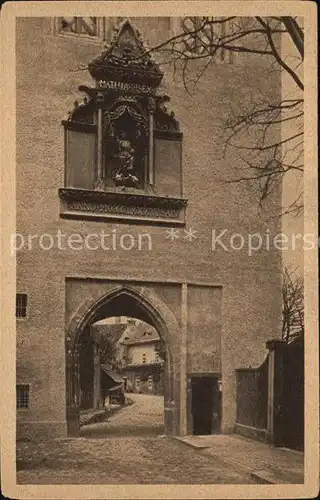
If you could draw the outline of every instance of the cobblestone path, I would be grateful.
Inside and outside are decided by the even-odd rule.
[[[253,484],[253,480],[234,469],[172,438],[163,437],[163,398],[158,396],[130,395],[135,402],[132,406],[124,407],[107,421],[82,427],[80,438],[69,438],[40,443],[17,443],[17,462],[18,466],[17,481],[21,484],[197,484],[201,483],[212,484]]]

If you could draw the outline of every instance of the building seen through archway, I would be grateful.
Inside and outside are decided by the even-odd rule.
[[[84,428],[86,423],[92,422],[97,415],[106,421],[106,434],[112,433],[112,426],[108,425],[107,419],[110,412],[117,412],[122,410],[122,414],[117,420],[116,434],[121,434],[121,426],[127,422],[128,410],[131,414],[132,434],[144,432],[153,434],[158,430],[162,435],[164,428],[164,373],[165,356],[163,350],[163,344],[155,328],[140,319],[118,316],[103,319],[90,325],[84,329],[79,345],[79,360],[80,422]],[[130,406],[135,405],[132,413]],[[143,419],[138,418],[142,413]],[[93,427],[90,432],[95,432]],[[105,416],[101,411],[105,410]]]

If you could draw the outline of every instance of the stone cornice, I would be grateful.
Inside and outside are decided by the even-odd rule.
[[[59,196],[62,201],[62,205],[61,216],[67,218],[76,218],[85,219],[89,218],[104,219],[115,219],[121,221],[129,221],[150,224],[161,224],[165,223],[169,225],[180,224],[185,224],[185,209],[187,204],[187,200],[182,198],[172,198],[127,192],[105,191],[67,188],[61,188],[59,191]]]
[[[148,207],[162,207],[181,208],[186,206],[188,200],[180,198],[153,196],[145,194],[139,194],[127,192],[103,191],[67,188],[59,188],[59,197],[62,199],[75,200],[82,201],[80,200],[93,201],[107,203],[119,203],[129,205],[140,205]]]

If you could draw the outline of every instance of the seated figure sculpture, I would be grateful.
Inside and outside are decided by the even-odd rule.
[[[117,186],[137,187],[139,180],[137,176],[134,171],[134,165],[133,167],[134,159],[134,155],[135,151],[131,144],[130,140],[126,139],[118,139],[118,144],[119,148],[118,157],[121,166],[120,167],[115,174],[114,179]]]

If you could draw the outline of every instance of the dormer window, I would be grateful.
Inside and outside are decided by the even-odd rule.
[[[182,135],[179,129],[179,124],[173,113],[168,113],[166,105],[170,100],[167,95],[159,94],[158,89],[164,74],[144,47],[139,34],[127,19],[117,30],[111,43],[101,55],[88,64],[89,75],[96,81],[95,87],[82,86],[78,89],[86,94],[82,103],[76,101],[74,109],[70,112],[68,120],[62,122],[65,129],[66,164],[65,187],[59,191],[62,202],[61,216],[81,218],[81,215],[118,219],[136,218],[175,224],[184,224],[186,200],[183,199],[182,186]]]

